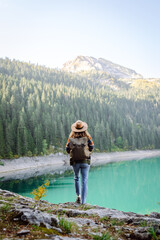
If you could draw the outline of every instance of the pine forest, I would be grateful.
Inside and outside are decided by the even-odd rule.
[[[0,158],[14,158],[20,156],[31,156],[47,154],[57,149],[65,152],[65,147],[71,128],[71,124],[79,119],[88,123],[88,131],[92,136],[95,146],[95,151],[103,152],[120,151],[143,149],[160,149],[160,84],[159,80],[136,79],[117,79],[103,72],[82,72],[81,74],[69,73],[60,70],[18,61],[6,58],[0,60]]]

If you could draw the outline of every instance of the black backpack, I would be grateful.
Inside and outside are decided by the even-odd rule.
[[[70,156],[72,160],[72,161],[76,162],[80,162],[82,161],[90,158],[91,152],[89,151],[88,144],[88,139],[87,137],[84,137],[80,138],[70,138],[69,144],[70,150],[71,148],[70,152]]]

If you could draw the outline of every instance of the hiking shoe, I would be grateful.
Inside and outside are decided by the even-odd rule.
[[[77,196],[76,203],[80,204],[81,203],[81,199],[80,196]]]

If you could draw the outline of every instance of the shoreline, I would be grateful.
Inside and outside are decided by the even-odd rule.
[[[160,150],[137,150],[135,151],[130,151],[120,152],[102,153],[94,153],[94,157],[92,163],[93,166],[103,165],[108,163],[115,162],[125,161],[140,160],[153,157],[157,157],[160,156]]]
[[[28,178],[32,176],[39,175],[56,172],[60,173],[73,168],[69,165],[69,155],[65,155],[60,153],[58,154],[51,154],[48,156],[26,157],[21,157],[17,159],[7,160],[2,160],[0,161],[4,163],[4,167],[0,165],[0,177],[5,179],[3,180],[19,178],[21,179],[24,178]],[[156,157],[160,156],[160,150],[139,150],[135,151],[118,152],[104,153],[93,153],[91,159],[91,166],[95,166],[104,165],[108,163],[115,162],[126,161],[139,160],[147,158]]]

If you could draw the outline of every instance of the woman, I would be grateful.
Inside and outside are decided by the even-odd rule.
[[[88,178],[88,174],[90,167],[90,156],[92,151],[94,147],[94,144],[92,139],[90,135],[87,131],[88,126],[87,123],[83,122],[79,120],[72,124],[71,129],[72,130],[69,136],[66,146],[66,151],[71,154],[70,155],[70,163],[73,167],[74,172],[75,188],[77,196],[76,203],[80,203],[85,204],[86,202],[87,192],[88,188],[87,186]],[[82,187],[80,190],[80,172],[81,174]]]

